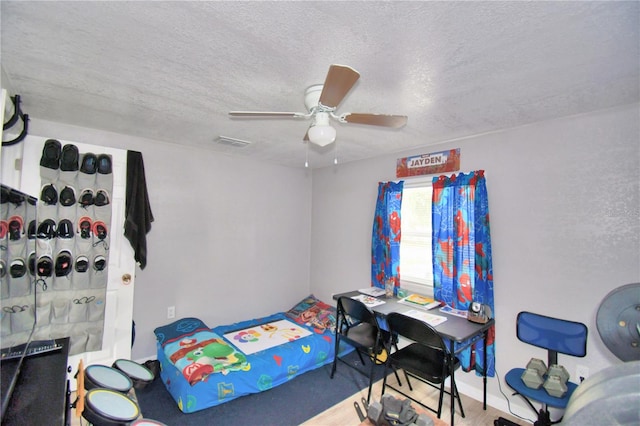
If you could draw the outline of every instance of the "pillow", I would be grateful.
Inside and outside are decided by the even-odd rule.
[[[297,323],[312,327],[322,333],[327,330],[334,331],[336,326],[336,308],[325,303],[318,299],[312,294],[303,299],[284,314]]]

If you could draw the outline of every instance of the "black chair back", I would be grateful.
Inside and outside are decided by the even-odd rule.
[[[387,315],[387,320],[391,333],[399,335],[439,351],[446,352],[446,347],[442,338],[433,327],[423,321],[394,312]]]
[[[437,409],[427,406],[415,395],[407,393],[394,385],[387,383],[387,378],[385,373],[382,394],[388,387],[428,409],[436,413],[439,419],[441,413],[444,394],[453,394],[459,405],[461,416],[464,417],[464,412],[459,394],[454,380],[451,381],[451,392],[446,392],[445,387],[445,379],[451,376],[451,371],[459,368],[459,363],[456,358],[450,355],[442,338],[432,326],[418,319],[394,312],[387,315],[387,321],[392,338],[396,340],[400,337],[408,339],[410,343],[392,353],[388,342],[387,349],[390,353],[385,367],[404,370],[409,390],[414,391],[409,377],[419,380],[439,390],[439,400]]]
[[[338,298],[337,309],[337,323],[335,339],[335,343],[334,358],[330,377],[333,378],[336,370],[337,362],[340,361],[369,378],[369,386],[368,390],[367,403],[370,401],[375,367],[378,355],[383,348],[383,340],[378,321],[374,313],[368,309],[364,303],[345,296]],[[362,354],[372,358],[370,362],[370,367],[368,373],[358,366],[349,363],[339,357],[340,347],[342,341],[354,347],[362,364],[365,364]]]
[[[378,323],[374,313],[368,309],[366,305],[361,301],[352,299],[352,298],[343,296],[338,299],[338,323],[342,322],[342,326],[348,328],[363,323],[367,323],[378,328]]]

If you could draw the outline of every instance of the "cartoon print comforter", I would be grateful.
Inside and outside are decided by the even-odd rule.
[[[217,373],[227,374],[231,371],[240,370],[246,366],[246,356],[229,344],[220,336],[213,332],[200,320],[196,318],[185,318],[171,324],[156,329],[155,333],[159,343],[166,357],[177,369],[181,371],[185,378],[191,385],[207,379],[210,374]]]
[[[195,318],[186,318],[156,329],[157,347],[157,355],[161,365],[161,377],[165,386],[176,402],[181,411],[189,413],[224,403],[244,395],[261,392],[282,384],[296,376],[320,367],[333,361],[334,351],[334,332],[328,329],[323,330],[305,326],[311,333],[305,337],[248,355],[243,354],[233,343],[223,337],[234,331],[286,319],[286,313],[282,312],[266,317],[254,319],[208,329],[203,322]],[[346,347],[344,353],[354,349],[350,347]]]

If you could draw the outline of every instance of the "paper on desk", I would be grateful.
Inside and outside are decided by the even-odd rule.
[[[439,311],[463,318],[467,318],[468,316],[468,311],[466,310],[455,309],[447,305],[439,309]]]
[[[354,296],[350,297],[355,300],[358,300],[362,302],[368,307],[374,307],[385,303],[385,301],[378,299],[374,297],[362,294]]]
[[[434,327],[446,321],[447,319],[446,317],[432,314],[419,310],[414,309],[403,313],[405,315],[422,321]]]
[[[385,289],[383,288],[374,287],[370,287],[366,288],[362,288],[357,291],[363,294],[375,297],[384,296],[385,294]]]

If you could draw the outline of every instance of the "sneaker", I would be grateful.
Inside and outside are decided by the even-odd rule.
[[[43,239],[47,240],[52,239],[56,237],[56,224],[53,219],[46,219],[38,225],[37,236],[38,239]]]
[[[94,204],[99,207],[105,206],[109,204],[109,196],[107,191],[103,189],[99,189],[96,194],[94,200]]]
[[[47,205],[55,205],[58,201],[58,193],[55,186],[51,183],[46,185],[42,187],[40,199]]]
[[[26,274],[27,269],[24,260],[20,258],[16,259],[15,259],[11,262],[9,271],[12,278],[20,278]]]
[[[79,219],[78,224],[78,232],[80,233],[80,237],[83,239],[90,239],[92,234],[92,220],[88,216],[84,216]]]
[[[60,170],[65,171],[78,171],[79,167],[79,154],[77,146],[70,144],[66,144],[62,149],[60,163]]]
[[[62,219],[58,224],[57,230],[57,234],[58,238],[65,239],[69,239],[73,237],[74,235],[73,226],[72,222],[68,219]]]
[[[52,258],[47,255],[43,255],[38,258],[37,265],[37,272],[39,276],[44,277],[48,277],[52,276],[54,268],[54,264]]]
[[[9,225],[8,227],[8,222],[4,220],[0,220],[0,239],[4,239],[8,233]]]
[[[56,257],[55,266],[55,273],[56,277],[66,276],[71,272],[72,268],[72,256],[70,250],[61,250]]]
[[[8,222],[8,227],[9,239],[13,241],[20,240],[22,232],[23,224],[23,220],[21,216],[12,216]]]
[[[31,276],[35,276],[36,274],[36,253],[32,251],[28,257],[28,270]]]
[[[81,206],[85,208],[89,206],[94,204],[94,197],[93,190],[91,189],[84,189],[82,192],[78,201]]]
[[[80,167],[80,172],[92,175],[96,173],[97,167],[97,158],[95,154],[91,153],[86,153],[83,157],[81,166]]]
[[[111,174],[112,170],[112,165],[111,158],[109,155],[105,154],[100,154],[97,158],[97,169],[98,173],[103,174]]]
[[[106,239],[107,235],[107,227],[105,223],[101,221],[95,221],[93,224],[92,231],[93,229],[93,234],[101,241]]]
[[[99,272],[99,271],[103,271],[106,267],[106,259],[103,255],[99,255],[95,257],[93,264],[94,269]]]
[[[27,235],[28,235],[28,239],[35,239],[36,237],[36,220],[34,219],[32,220],[31,220],[28,226],[28,230]]]
[[[61,192],[60,191],[60,195],[59,200],[61,205],[67,207],[74,205],[76,201],[75,190],[73,187],[69,186],[65,186]]]
[[[89,268],[89,260],[87,256],[81,255],[76,259],[75,266],[75,271],[81,273],[87,272]]]
[[[56,170],[60,168],[61,147],[61,143],[54,139],[50,139],[45,142],[43,149],[42,156],[40,162],[40,166],[47,168]]]

